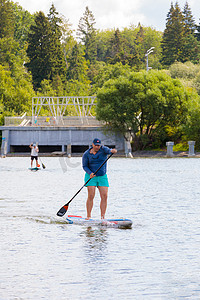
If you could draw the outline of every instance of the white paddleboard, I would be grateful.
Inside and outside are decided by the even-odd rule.
[[[102,226],[120,228],[131,228],[132,226],[132,221],[129,219],[124,218],[108,219],[86,219],[80,216],[72,215],[68,215],[65,219],[67,224],[74,224],[92,226]]]

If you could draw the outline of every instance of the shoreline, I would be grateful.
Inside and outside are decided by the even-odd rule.
[[[189,152],[187,151],[179,151],[173,152],[173,155],[168,156],[166,151],[134,151],[136,152],[132,152],[133,159],[136,158],[176,158],[180,157],[191,158],[200,158],[200,152],[196,152],[195,155],[189,155]],[[82,157],[83,153],[72,153],[71,156],[68,156],[66,152],[53,152],[51,153],[40,153],[39,157]],[[30,153],[29,152],[27,153],[8,153],[6,156],[7,157],[30,157]],[[115,156],[116,157],[127,158],[125,157],[130,158],[127,156],[123,153],[118,152]],[[3,158],[4,156],[0,156]]]

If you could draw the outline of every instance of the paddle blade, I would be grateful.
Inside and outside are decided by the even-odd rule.
[[[57,213],[57,217],[58,216],[62,217],[67,211],[68,209],[68,205],[63,206]]]

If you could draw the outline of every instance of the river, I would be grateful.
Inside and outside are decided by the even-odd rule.
[[[36,172],[29,171],[30,163],[30,157],[9,157],[0,159],[0,202],[1,212],[0,216],[1,236],[1,275],[0,300],[32,300],[49,299],[53,300],[82,299],[108,300],[113,299],[139,300],[170,299],[200,299],[200,162],[200,158],[141,158],[133,159],[112,157],[108,162],[108,175],[110,184],[107,217],[123,217],[130,218],[133,222],[132,229],[123,229],[96,227],[89,227],[78,225],[67,225],[63,218],[56,217],[56,212],[76,193],[83,184],[83,174],[80,157],[65,158],[51,157],[42,157],[42,162],[47,167]],[[87,191],[85,187],[70,203],[68,213],[85,216],[85,203],[87,195]],[[93,217],[98,218],[100,214],[99,207],[99,195],[97,191],[93,211]]]

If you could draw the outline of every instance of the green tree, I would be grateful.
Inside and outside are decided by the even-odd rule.
[[[184,122],[182,126],[183,134],[183,138],[185,141],[192,140],[196,142],[196,146],[195,144],[196,149],[200,149],[200,133],[199,135],[200,129],[200,95],[198,96],[196,92],[191,87],[188,91],[188,97],[187,101],[188,107],[188,112]]]
[[[193,86],[196,90],[199,96],[200,96],[200,71],[199,71],[196,76],[194,80],[193,81]]]
[[[192,14],[191,8],[189,6],[188,2],[186,2],[183,10],[183,15],[185,26],[185,31],[186,33],[190,33],[194,34],[196,27],[195,20]]]
[[[114,30],[106,30],[102,31],[98,30],[97,33],[96,37],[97,49],[97,60],[100,61],[107,62],[107,54],[109,50],[110,44],[109,40],[113,37],[114,33]]]
[[[29,71],[31,71],[33,79],[33,84],[35,89],[38,89],[42,80],[44,79],[48,79],[52,80],[51,59],[51,40],[50,38],[51,34],[51,30],[49,22],[47,18],[42,11],[36,13],[35,20],[35,25],[30,26],[30,31],[28,35],[28,46],[27,53],[29,61],[26,65]]]
[[[74,30],[71,29],[71,25],[72,26],[67,19],[63,16],[61,17],[62,21],[62,27],[61,25],[62,36],[61,41],[63,49],[65,60],[66,65],[66,69],[68,69],[68,62],[72,52],[73,48],[76,44],[77,43],[73,35],[74,31]]]
[[[58,12],[56,10],[54,5],[52,3],[52,5],[49,12],[48,17],[49,22],[51,31],[50,39],[51,43],[51,55],[50,60],[52,72],[51,78],[57,77],[59,75],[63,80],[66,74],[66,66],[65,61],[64,54],[61,43],[62,34],[62,30],[61,26],[62,24],[62,20],[59,16]]]
[[[173,78],[184,79],[189,79],[187,80],[195,79],[195,78],[200,71],[200,65],[196,64],[194,64],[191,62],[180,63],[182,62],[177,62],[173,64],[172,64],[169,69],[171,77]]]
[[[96,37],[96,30],[94,26],[96,22],[93,14],[90,10],[89,11],[88,5],[85,10],[84,15],[80,20],[78,26],[77,35],[81,40],[85,47],[85,56],[86,60],[89,60],[89,62],[94,62],[96,59],[97,54]]]
[[[177,62],[171,65],[169,69],[171,77],[179,79],[187,89],[189,89],[196,90],[199,95],[200,95],[200,65],[198,64],[193,64],[192,62],[188,61],[184,63]]]
[[[17,78],[12,76],[11,72],[9,71],[4,67],[0,65],[0,96],[1,102],[3,106],[3,110],[5,115],[18,114],[20,114],[25,111],[31,113],[31,100],[34,95],[35,95],[32,86],[31,81],[24,77],[20,76]]]
[[[97,105],[97,118],[106,122],[106,126],[115,131],[121,132],[126,138],[128,133],[132,138],[137,149],[143,149],[148,145],[153,143],[160,138],[160,146],[166,142],[166,139],[169,135],[169,127],[178,129],[186,113],[186,99],[187,94],[182,84],[177,80],[172,79],[165,72],[152,70],[148,72],[144,71],[138,73],[134,72],[129,75],[129,77],[123,76],[116,79],[107,81],[99,91],[97,95],[98,100]]]
[[[14,13],[12,5],[10,1],[6,0],[0,0],[0,38],[4,38],[7,37],[9,38],[14,36]]]
[[[138,70],[146,68],[145,55],[146,51],[154,45],[154,53],[149,57],[149,61],[152,68],[160,69],[162,67],[160,62],[161,56],[161,48],[162,32],[158,31],[149,27],[142,27],[139,23],[138,27],[132,26],[129,28],[125,28],[121,31],[117,30],[110,30],[98,31],[96,39],[97,45],[97,60],[110,64],[110,63],[115,64],[116,62],[120,62],[124,64],[128,64],[130,66],[135,70]]]
[[[154,47],[153,52],[152,54],[148,56],[149,64],[149,66],[153,68],[154,69],[161,69],[162,67],[160,62],[161,58],[161,44],[163,33],[154,29],[150,27],[143,27],[144,32],[144,36],[143,43],[141,46],[141,50],[140,50],[142,54],[141,59],[140,58],[141,63],[139,66],[139,68],[140,70],[145,68],[146,70],[146,59],[144,59],[146,53],[149,48]]]
[[[114,30],[114,34],[111,38],[109,42],[110,44],[110,46],[106,54],[107,58],[107,62],[111,64],[115,64],[118,62],[120,62],[125,65],[126,63],[127,65],[130,61],[130,56],[129,50],[125,42],[125,40],[119,29]]]
[[[184,22],[185,36],[182,54],[181,59],[182,62],[189,61],[193,61],[191,62],[197,63],[199,62],[200,54],[200,48],[196,37],[194,33],[196,29],[196,26],[194,18],[192,14],[192,12],[187,2],[186,1],[183,12]]]
[[[200,57],[200,45],[195,36],[193,35],[195,34],[188,34],[184,39],[184,44],[182,50],[182,55],[180,55],[180,61],[183,62],[190,61],[193,63],[199,63]]]
[[[24,62],[26,59],[26,53],[24,47],[20,47],[20,45],[15,35],[15,19],[15,13],[14,4],[9,1],[1,1],[0,10],[0,77],[0,100],[1,111],[3,108],[3,112],[1,118],[1,123],[3,120],[2,116],[14,114],[20,114],[25,111],[30,112],[31,103],[31,99],[34,94],[32,83],[32,79],[30,75],[24,66]]]
[[[101,64],[99,63],[97,67],[98,68],[98,72],[95,75],[93,79],[93,83],[96,91],[98,88],[102,88],[102,87],[106,81],[107,81],[110,79],[116,79],[120,77],[121,76],[128,76],[131,71],[131,67],[128,65],[122,65],[122,63],[121,62],[113,65],[102,63]]]
[[[174,7],[172,3],[167,18],[166,28],[163,35],[162,46],[162,63],[167,66],[170,65],[176,61],[185,62],[189,60],[197,64],[199,60],[200,51],[198,43],[194,33],[196,27],[193,15],[189,6],[187,2],[186,3],[182,13],[177,2]]]
[[[115,31],[113,36],[110,40],[110,53],[107,53],[107,55],[109,62],[115,64],[115,63],[120,61],[121,57],[120,59],[122,48],[122,44],[120,34],[120,30],[117,28]]]
[[[35,24],[31,26],[29,35],[28,36],[28,45],[27,54],[29,58],[29,61],[26,65],[31,72],[33,77],[33,83],[36,90],[40,88],[41,82],[44,79],[52,81],[58,74],[64,81],[66,72],[66,66],[63,53],[60,38],[61,40],[61,31],[58,24],[60,20],[57,16],[54,6],[52,4],[48,18],[41,12],[37,13],[35,17]]]
[[[1,48],[0,55],[0,64],[5,67],[11,72],[11,75],[14,80],[19,80],[23,78],[29,82],[33,81],[32,80],[32,79],[26,68],[24,66],[24,62],[27,58],[26,53],[24,49],[20,49],[19,44],[20,43],[16,42],[13,38],[3,38],[1,39],[0,40],[0,50]]]
[[[137,33],[135,42],[136,46],[136,50],[134,59],[134,63],[136,67],[137,70],[139,70],[142,64],[145,60],[145,55],[143,46],[144,44],[144,29],[139,22],[138,26],[138,30],[139,29]]]
[[[55,91],[54,90],[52,86],[52,81],[44,79],[41,82],[40,87],[37,92],[37,96],[53,96],[51,97],[57,96]]]
[[[162,49],[162,62],[163,64],[168,66],[175,62],[176,61],[180,61],[180,55],[182,55],[183,48],[184,42],[185,27],[184,18],[177,2],[174,7],[172,3],[168,14],[167,15],[167,20],[166,27],[164,31],[163,37],[161,45]]]
[[[87,63],[84,56],[84,52],[82,47],[81,44],[75,44],[75,46],[74,46],[70,57],[68,61],[69,65],[67,73],[67,76],[68,80],[78,80],[79,82],[83,82],[87,81],[87,72],[88,68]]]
[[[15,3],[11,2],[14,14],[14,38],[19,44],[21,50],[27,46],[28,33],[30,29],[30,26],[34,24],[34,15],[33,15],[26,10],[25,10],[17,3]]]

